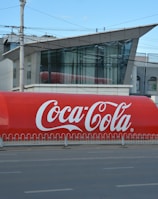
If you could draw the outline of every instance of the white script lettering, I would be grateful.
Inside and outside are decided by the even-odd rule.
[[[70,106],[66,106],[62,108],[59,105],[57,100],[48,100],[41,105],[37,112],[36,117],[36,127],[42,131],[50,131],[63,128],[68,130],[70,131],[75,130],[83,132],[83,127],[86,131],[91,132],[97,129],[101,132],[104,132],[108,127],[111,132],[117,131],[115,132],[120,132],[120,131],[124,132],[128,130],[131,125],[131,115],[125,113],[127,109],[131,106],[131,103],[127,104],[123,102],[119,104],[112,102],[106,101],[108,102],[100,101],[99,101],[93,104],[89,107],[79,106],[72,107]],[[49,127],[46,126],[44,122],[44,113],[47,115],[45,123],[49,124]],[[108,112],[108,108],[110,108],[114,109],[113,112]],[[58,126],[54,126],[54,122],[55,122],[58,121]]]

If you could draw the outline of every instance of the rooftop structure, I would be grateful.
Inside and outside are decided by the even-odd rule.
[[[150,25],[142,26],[118,30],[79,36],[75,37],[61,38],[49,38],[42,41],[37,41],[25,43],[24,47],[25,59],[25,88],[36,84],[36,87],[45,88],[46,91],[48,87],[54,92],[85,92],[90,89],[92,93],[99,92],[105,94],[107,89],[113,94],[112,89],[118,87],[117,93],[120,88],[131,88],[131,79],[135,56],[139,39],[142,36],[158,25],[156,24],[152,24]],[[19,46],[3,54],[4,58],[12,60],[13,64],[13,89],[19,87]],[[81,88],[74,91],[74,88],[80,88]]]

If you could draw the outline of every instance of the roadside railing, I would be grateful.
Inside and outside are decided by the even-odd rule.
[[[16,146],[37,145],[61,145],[65,146],[79,144],[117,144],[121,145],[138,144],[158,144],[158,134],[144,133],[145,134],[139,133],[127,133],[129,134],[123,133],[108,133],[90,134],[92,133],[84,134],[80,133],[76,134],[77,133],[73,133],[63,134],[65,133],[59,134],[44,134],[40,133],[42,134],[7,134],[9,135],[4,134],[3,133],[0,139],[0,147],[7,146]]]

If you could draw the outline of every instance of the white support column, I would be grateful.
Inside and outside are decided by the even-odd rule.
[[[132,89],[132,93],[136,93],[137,91],[137,66],[134,65],[133,67],[132,76],[132,85],[133,85]]]

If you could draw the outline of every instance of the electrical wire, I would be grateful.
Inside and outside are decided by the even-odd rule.
[[[47,16],[58,20],[63,21],[68,24],[70,24],[74,26],[75,26],[89,30],[89,28],[83,26],[75,23],[73,23],[67,20],[57,17],[52,15],[39,10],[31,7],[27,5],[26,6],[26,7],[39,13]]]
[[[4,8],[0,8],[0,11],[5,10],[11,9],[14,8],[19,7],[19,5],[15,5],[15,6],[6,7]]]

